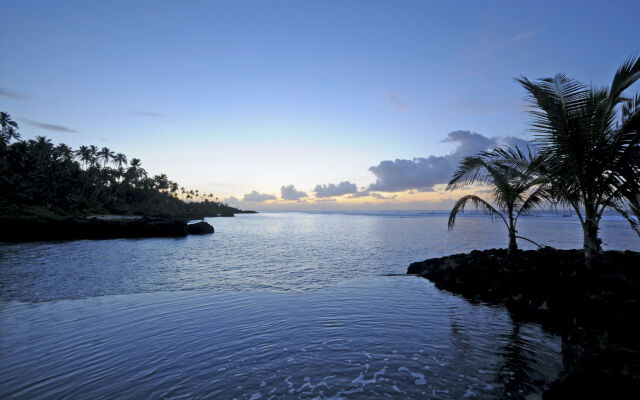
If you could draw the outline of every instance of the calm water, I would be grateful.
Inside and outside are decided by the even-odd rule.
[[[515,323],[503,308],[471,303],[435,288],[427,280],[405,276],[382,276],[388,273],[404,273],[409,262],[478,248],[503,247],[506,241],[504,228],[481,217],[463,217],[453,232],[446,233],[446,215],[420,213],[333,214],[269,213],[210,220],[217,230],[214,235],[176,239],[86,241],[0,245],[0,398],[46,399],[57,398],[104,399],[114,398],[309,399],[420,398],[537,398],[545,384],[554,380],[561,368],[560,340],[534,324]],[[570,218],[523,218],[520,233],[542,243],[559,247],[580,247],[581,235],[578,222]],[[605,221],[601,233],[609,248],[640,250],[640,242],[623,221],[612,218]]]

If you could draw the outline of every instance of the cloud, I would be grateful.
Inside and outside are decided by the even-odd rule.
[[[130,114],[138,116],[148,117],[153,118],[157,118],[166,117],[166,114],[155,112],[146,111],[142,111],[138,110],[139,111],[131,111]]]
[[[343,181],[338,184],[329,183],[328,185],[322,185],[318,184],[314,189],[315,196],[319,198],[323,198],[355,193],[357,192],[357,188],[356,184],[347,181]]]
[[[492,139],[478,133],[469,131],[457,130],[459,131],[450,132],[442,142],[459,143],[455,150],[451,155],[454,158],[461,158],[465,156],[479,152],[497,144],[496,139]]]
[[[240,200],[236,197],[235,196],[231,196],[226,198],[225,198],[221,201],[224,203],[228,204],[232,206],[237,206],[240,204]]]
[[[286,186],[282,186],[281,189],[281,195],[282,199],[287,200],[292,200],[299,201],[300,199],[308,196],[306,192],[296,190],[294,186],[295,185],[290,185]]]
[[[353,197],[361,197],[373,191],[384,192],[395,192],[415,189],[421,191],[434,191],[434,185],[442,184],[449,181],[459,161],[466,156],[501,145],[517,145],[523,148],[530,142],[514,137],[496,138],[489,138],[481,134],[469,131],[455,131],[448,134],[443,141],[457,143],[456,149],[448,155],[413,158],[412,160],[400,159],[383,161],[369,169],[376,177],[376,182],[370,185],[365,191],[359,193]]]
[[[22,93],[17,92],[7,88],[1,88],[0,86],[0,96],[5,97],[16,100],[26,100],[30,97]]]
[[[488,49],[486,53],[491,53],[503,47],[525,40],[541,32],[546,30],[546,27],[540,27],[517,35],[516,35],[505,40],[501,42],[495,44]]]
[[[377,199],[386,200],[392,200],[397,198],[397,195],[385,196],[379,193],[373,192],[374,193],[370,193],[370,196]]]
[[[61,125],[54,124],[42,122],[37,121],[25,118],[19,118],[17,119],[29,125],[37,127],[43,129],[51,131],[55,131],[69,133],[77,133],[77,131],[68,127]]]
[[[275,195],[265,194],[260,193],[254,190],[251,193],[245,194],[242,201],[245,202],[252,202],[259,203],[264,202],[270,200],[276,200],[277,198]]]
[[[389,92],[385,95],[387,96],[388,103],[391,108],[392,109],[398,111],[408,111],[411,109],[410,108],[407,103],[406,103],[393,92]]]

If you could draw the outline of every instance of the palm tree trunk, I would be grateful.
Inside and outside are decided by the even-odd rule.
[[[508,209],[509,217],[509,223],[508,227],[509,233],[509,241],[508,254],[514,254],[518,249],[516,238],[515,220],[513,214],[513,208],[511,205]]]
[[[593,258],[593,257],[602,253],[601,241],[598,237],[598,224],[594,217],[585,217],[585,221],[583,225],[583,231],[584,235],[583,248],[585,255],[587,259]]]
[[[508,254],[512,254],[516,252],[517,252],[518,248],[516,239],[516,235],[515,231],[511,230],[509,232],[509,241]]]

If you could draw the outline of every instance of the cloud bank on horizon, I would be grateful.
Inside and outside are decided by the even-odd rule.
[[[379,164],[368,169],[375,177],[375,181],[359,190],[357,184],[345,180],[339,183],[318,184],[312,191],[315,196],[311,197],[307,192],[299,190],[292,184],[281,187],[280,200],[276,195],[259,193],[255,190],[244,195],[242,201],[235,197],[230,197],[223,200],[231,205],[241,207],[254,207],[267,204],[276,205],[281,202],[298,202],[322,204],[342,197],[346,199],[369,198],[376,200],[394,200],[398,198],[397,192],[407,192],[411,195],[420,192],[435,192],[438,185],[446,184],[453,174],[457,165],[464,157],[499,146],[516,146],[522,149],[534,146],[531,142],[514,136],[496,137],[488,137],[479,133],[466,130],[459,130],[448,133],[442,142],[449,142],[458,144],[451,153],[441,156],[433,155],[408,159],[383,160]]]
[[[453,142],[458,144],[456,148],[452,153],[442,156],[434,156],[415,158],[411,160],[401,159],[383,161],[369,169],[376,177],[376,182],[368,186],[365,193],[376,192],[396,192],[408,190],[433,191],[435,185],[442,184],[448,182],[455,170],[457,163],[465,157],[496,146],[508,145],[523,148],[530,144],[528,141],[510,136],[502,138],[490,138],[475,132],[459,130],[449,133],[443,142]]]

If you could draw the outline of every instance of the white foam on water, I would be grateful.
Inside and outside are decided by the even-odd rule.
[[[284,382],[290,387],[288,388],[292,388],[293,386],[293,384],[288,380],[292,378],[292,376],[288,376],[288,377],[284,379]]]
[[[315,385],[311,384],[310,377],[305,377],[304,379],[305,383],[296,391],[299,393],[308,388],[308,390],[309,388],[311,393],[318,387],[323,386],[328,389],[331,387],[323,380],[319,382]]]
[[[415,382],[413,382],[417,385],[425,385],[426,383],[425,377],[424,374],[417,372],[414,373],[407,368],[405,367],[401,367],[397,369],[399,370],[397,371],[402,372],[404,371],[409,373],[412,377],[417,378]]]
[[[464,395],[465,398],[474,397],[476,397],[477,396],[475,392],[472,391],[472,387],[468,387]]]
[[[406,394],[406,392],[401,391],[395,383],[392,387],[395,391],[401,393]]]

